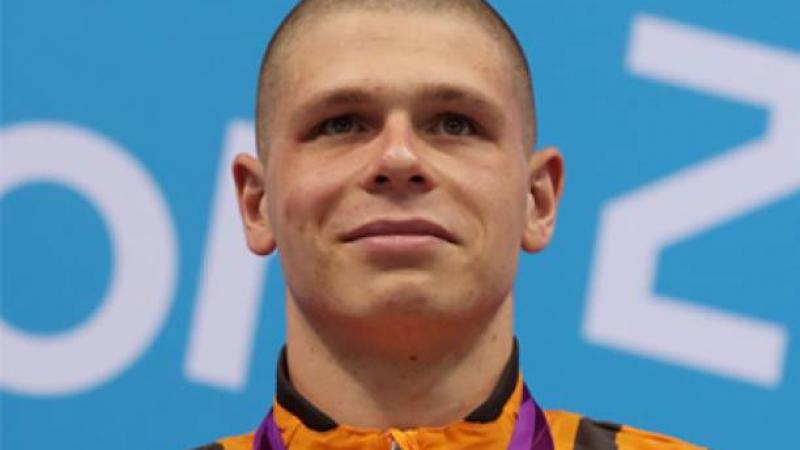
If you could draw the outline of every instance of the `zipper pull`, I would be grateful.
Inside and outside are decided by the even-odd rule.
[[[386,433],[386,438],[389,444],[389,450],[403,450],[401,446],[400,446],[392,435],[390,431]]]

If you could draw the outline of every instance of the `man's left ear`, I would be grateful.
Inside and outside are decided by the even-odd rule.
[[[529,180],[527,201],[526,220],[522,238],[522,248],[526,251],[531,253],[541,251],[550,241],[554,232],[558,205],[563,187],[564,165],[562,156],[557,148],[549,147],[530,153],[528,160],[528,170]]]

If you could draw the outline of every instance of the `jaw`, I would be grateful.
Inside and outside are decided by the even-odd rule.
[[[491,301],[452,297],[443,295],[432,297],[426,283],[430,282],[423,274],[408,272],[387,277],[371,286],[365,297],[359,299],[335,297],[313,299],[297,297],[289,287],[286,295],[287,331],[291,337],[317,341],[337,352],[360,355],[365,358],[373,357],[387,361],[395,359],[402,360],[413,354],[428,354],[432,359],[436,355],[442,356],[493,329],[502,329],[513,335],[513,299],[511,293]]]

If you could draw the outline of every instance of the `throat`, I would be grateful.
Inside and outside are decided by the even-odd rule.
[[[465,323],[459,320],[440,318],[437,326],[418,322],[411,324],[401,333],[387,333],[354,323],[338,323],[330,317],[317,318],[303,314],[294,302],[287,300],[287,342],[280,365],[278,401],[289,399],[285,406],[305,421],[330,427],[339,424],[368,429],[405,429],[442,426],[465,419],[492,397],[503,380],[510,379],[513,386],[517,373],[517,355],[513,329],[513,303],[510,295],[493,310],[476,315],[480,319]]]
[[[411,429],[423,427],[440,427],[459,421],[485,423],[495,420],[512,394],[519,379],[517,343],[511,336],[505,345],[492,350],[491,359],[482,353],[464,359],[457,355],[434,364],[417,355],[405,365],[366,366],[352,361],[345,365],[329,365],[324,369],[311,370],[307,365],[294,366],[291,346],[284,349],[279,364],[277,399],[280,405],[300,419],[306,427],[318,431],[330,431],[340,424],[367,429]],[[304,377],[308,372],[320,376]]]

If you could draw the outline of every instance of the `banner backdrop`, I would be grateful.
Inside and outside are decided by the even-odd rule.
[[[3,449],[181,449],[253,429],[272,402],[276,356],[283,339],[282,277],[278,263],[246,253],[234,202],[228,162],[237,151],[253,151],[254,88],[261,52],[279,21],[292,6],[291,1],[108,1],[2,0],[2,110],[0,178],[2,201],[2,310],[0,332]],[[555,240],[543,254],[523,256],[516,288],[518,333],[524,373],[541,404],[673,434],[720,450],[783,449],[796,440],[797,405],[800,400],[800,67],[800,3],[793,1],[498,1],[494,2],[518,33],[533,68],[540,119],[540,144],[560,145],[567,160],[566,190]]]

